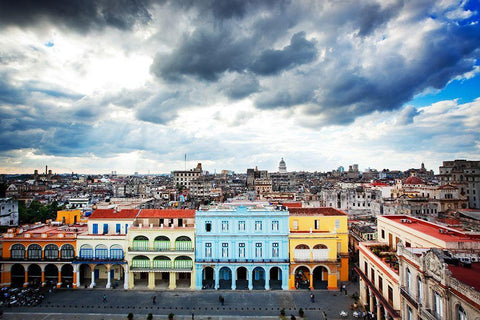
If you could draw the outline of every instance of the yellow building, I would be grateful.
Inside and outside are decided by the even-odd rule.
[[[333,290],[338,289],[339,281],[348,281],[348,237],[347,216],[345,212],[331,208],[326,207],[322,208],[289,208],[290,217],[289,220],[290,229],[289,240],[290,266],[289,289],[326,289]]]
[[[67,224],[69,225],[79,223],[81,219],[81,210],[65,210],[63,211],[58,211],[56,221],[58,222],[62,222],[63,224]]]

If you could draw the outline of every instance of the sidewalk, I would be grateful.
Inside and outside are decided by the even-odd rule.
[[[66,318],[66,314],[54,313],[4,313],[2,320],[22,320],[26,319],[33,320],[63,320]],[[78,314],[68,313],[68,320],[123,320],[127,319],[127,314],[123,315],[115,314]],[[281,318],[277,316],[219,316],[195,315],[194,320],[254,320],[258,319],[269,320],[278,320]],[[191,320],[193,316],[189,315],[175,315],[174,320]],[[168,319],[168,315],[153,315],[154,320]],[[143,314],[134,314],[134,320],[145,319],[147,315]]]

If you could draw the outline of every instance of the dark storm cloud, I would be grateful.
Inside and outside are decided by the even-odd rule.
[[[63,25],[82,32],[92,29],[101,28],[108,26],[124,30],[130,29],[137,23],[146,23],[152,19],[148,9],[149,5],[149,1],[137,0],[105,0],[63,1],[47,0],[43,1],[29,0],[20,0],[10,1],[0,1],[0,25],[16,25],[22,27],[29,27],[44,22]]]
[[[145,102],[139,104],[139,105],[136,109],[136,117],[138,120],[160,124],[165,124],[173,120],[177,117],[177,110],[184,106],[186,103],[183,99],[188,100],[188,98],[182,96],[177,92],[173,92],[169,93],[163,92],[153,96]]]
[[[235,100],[242,99],[249,96],[253,93],[260,91],[259,81],[257,80],[255,76],[250,73],[246,73],[240,74],[235,75],[234,79],[227,82],[221,85],[223,87],[222,91],[224,91],[226,95],[230,98]]]
[[[252,38],[244,38],[236,39],[227,29],[217,32],[203,29],[196,31],[182,43],[178,49],[167,55],[157,55],[151,68],[152,72],[157,76],[170,81],[181,80],[183,76],[188,76],[192,75],[204,80],[213,81],[217,80],[220,74],[227,71],[234,71],[241,72],[249,70],[259,75],[269,75],[278,73],[296,66],[308,63],[316,58],[316,49],[314,43],[305,39],[305,32],[300,32],[293,35],[290,44],[281,50],[274,50],[268,49],[259,53],[257,58],[255,51],[256,40]]]
[[[289,46],[287,46],[281,50],[267,50],[261,53],[257,60],[253,64],[250,68],[253,72],[262,75],[272,75],[299,65],[305,64],[313,61],[317,56],[317,51],[314,43],[305,39],[305,32],[300,32],[293,35]]]

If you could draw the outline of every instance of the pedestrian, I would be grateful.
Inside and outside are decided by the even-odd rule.
[[[195,316],[193,312],[192,313],[192,320],[194,320]]]
[[[310,299],[312,303],[316,302],[314,301],[315,297],[313,293],[310,294]]]
[[[290,319],[292,320],[296,320],[296,317],[293,315],[292,314]]]
[[[156,298],[155,294],[152,298],[152,302],[155,306],[156,302]]]
[[[225,300],[223,296],[222,295],[221,300],[221,304],[223,307]]]
[[[107,298],[105,293],[103,296],[103,303],[106,303],[107,302]]]

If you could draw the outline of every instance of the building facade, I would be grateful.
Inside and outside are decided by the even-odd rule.
[[[460,193],[467,197],[469,208],[473,208],[480,209],[480,161],[455,160],[453,161],[444,161],[442,166],[439,167],[439,173],[438,177],[441,185],[451,184],[460,188]]]
[[[196,266],[196,289],[266,289],[277,289],[288,290],[288,259],[289,255],[288,248],[288,211],[269,207],[225,207],[196,212],[196,248],[195,252]]]
[[[289,286],[290,289],[326,289],[333,290],[337,289],[340,281],[348,281],[348,239],[347,216],[344,212],[331,208],[289,208],[290,215],[289,220],[290,233],[289,238],[290,265]]]

